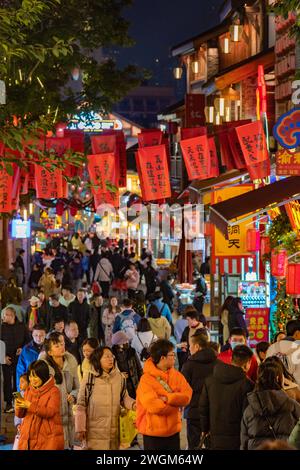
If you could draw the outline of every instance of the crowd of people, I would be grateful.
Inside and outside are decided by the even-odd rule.
[[[31,272],[28,277],[28,295],[26,300],[24,281],[26,277],[24,268],[22,282],[13,275],[1,291],[2,318],[1,325],[1,338],[6,348],[3,370],[3,391],[6,413],[15,413],[16,447],[21,450],[59,450],[77,448],[115,450],[120,448],[120,417],[124,409],[136,414],[135,423],[145,450],[179,450],[183,417],[186,421],[188,449],[207,448],[229,450],[264,448],[271,441],[300,448],[300,367],[295,359],[300,337],[300,321],[292,320],[286,326],[286,331],[277,334],[272,344],[259,342],[254,353],[248,346],[248,334],[241,299],[230,297],[226,299],[220,313],[223,340],[220,344],[212,342],[206,319],[202,311],[206,289],[203,275],[197,275],[195,303],[182,309],[172,286],[176,270],[159,270],[151,253],[144,249],[139,260],[133,249],[116,247],[107,239],[104,244],[92,233],[84,240],[76,233],[67,245],[59,241],[44,252],[33,255]],[[140,443],[135,436],[128,445],[137,447]]]

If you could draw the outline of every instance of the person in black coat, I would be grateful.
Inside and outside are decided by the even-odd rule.
[[[153,267],[151,263],[151,261],[148,261],[147,265],[144,271],[145,280],[147,291],[147,298],[149,298],[149,296],[155,292],[157,285],[157,272]]]
[[[31,272],[29,277],[28,284],[29,288],[33,290],[34,292],[33,291],[34,295],[38,289],[38,284],[41,277],[43,273],[42,270],[41,266],[37,264],[34,264]]]
[[[170,282],[172,278],[169,274],[167,278],[167,279],[162,280],[160,283],[160,289],[163,296],[163,302],[168,304],[170,308],[170,309],[172,313],[174,308],[173,304],[173,300],[175,296],[175,295],[172,288],[170,284]]]
[[[114,252],[111,257],[111,261],[110,259],[113,268],[114,276],[115,279],[119,279],[119,273],[122,267],[123,263],[123,259],[121,254],[118,248],[115,248]]]
[[[181,371],[192,388],[193,392],[192,398],[190,404],[184,409],[184,416],[187,421],[187,437],[189,450],[193,450],[199,445],[201,433],[199,410],[199,402],[200,394],[206,378],[212,374],[215,366],[218,362],[216,353],[209,345],[208,337],[205,335],[197,332],[191,337],[190,346],[191,355],[184,365]]]
[[[229,307],[228,322],[228,327],[230,332],[234,328],[243,328],[246,333],[246,337],[250,336],[249,335],[246,322],[244,316],[242,301],[239,297],[233,299]]]
[[[6,412],[13,412],[12,403],[12,393],[17,390],[16,383],[16,367],[18,359],[22,351],[22,349],[31,339],[28,331],[24,323],[20,323],[17,319],[15,310],[11,307],[7,307],[4,312],[3,321],[1,327],[1,339],[5,344],[5,364],[2,365],[3,377],[3,384],[4,400],[6,403]]]
[[[258,377],[257,384],[254,391],[248,394],[248,405],[244,412],[241,427],[241,450],[251,450],[255,449],[267,440],[288,440],[290,434],[300,417],[300,405],[294,400],[289,397],[283,389],[283,376],[282,369],[279,364],[273,363],[267,361],[261,364],[258,371]]]
[[[70,319],[75,321],[77,323],[79,330],[79,334],[83,341],[87,336],[87,330],[90,320],[90,307],[86,299],[86,293],[84,289],[79,289],[77,293],[76,299],[70,303],[69,308],[69,313]]]
[[[48,320],[47,328],[48,330],[52,330],[54,325],[54,322],[58,319],[63,319],[66,324],[68,321],[68,310],[64,305],[60,304],[58,295],[54,294],[50,296],[49,301],[50,307],[47,322]]]
[[[66,351],[70,352],[76,359],[78,364],[81,364],[82,360],[81,351],[81,347],[82,341],[80,337],[79,336],[79,331],[77,323],[75,321],[71,320],[65,326],[65,345]]]
[[[250,366],[253,353],[246,345],[241,345],[234,348],[231,365],[220,362],[216,364],[212,375],[206,379],[202,389],[199,402],[200,416],[200,424],[202,432],[210,434],[212,450],[239,450],[240,446],[241,418],[247,405],[247,394],[254,389],[254,383],[245,376]]]

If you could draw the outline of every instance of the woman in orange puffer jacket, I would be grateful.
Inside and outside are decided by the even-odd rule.
[[[161,339],[152,344],[151,351],[151,357],[145,362],[144,371],[137,389],[137,420],[136,422],[138,430],[143,436],[145,450],[180,450],[180,438],[179,434],[182,426],[181,408],[188,405],[192,396],[192,389],[182,374],[174,368],[175,358],[174,345],[167,340]]]
[[[29,368],[29,373],[30,387],[26,390],[24,398],[17,398],[15,403],[16,409],[16,416],[20,418],[24,418],[20,430],[20,434],[18,450],[64,450],[64,436],[60,412],[60,390],[56,387],[54,379],[49,373],[48,365],[43,360],[39,360],[32,363]]]

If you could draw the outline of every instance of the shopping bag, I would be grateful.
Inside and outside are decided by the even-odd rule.
[[[15,437],[13,447],[12,451],[13,450],[18,450],[20,436],[19,432]]]
[[[101,292],[101,288],[98,282],[97,281],[93,281],[91,289],[94,295],[100,294]]]
[[[137,434],[137,430],[135,425],[136,417],[136,411],[130,410],[126,410],[125,408],[121,408],[119,419],[120,442],[120,449],[125,449],[130,447],[131,443]]]

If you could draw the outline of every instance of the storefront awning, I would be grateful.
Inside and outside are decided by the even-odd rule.
[[[285,179],[241,195],[210,206],[210,220],[225,236],[227,235],[228,227],[235,224],[237,218],[250,213],[245,219],[264,212],[273,208],[283,205],[292,200],[300,199],[300,176],[295,177],[290,177]]]
[[[215,84],[218,90],[222,90],[227,87],[233,84],[238,83],[253,75],[257,75],[258,65],[263,65],[265,70],[274,67],[275,61],[275,57],[274,48],[270,48],[268,51],[264,51],[239,63],[232,66],[225,70],[220,74],[215,77]]]

